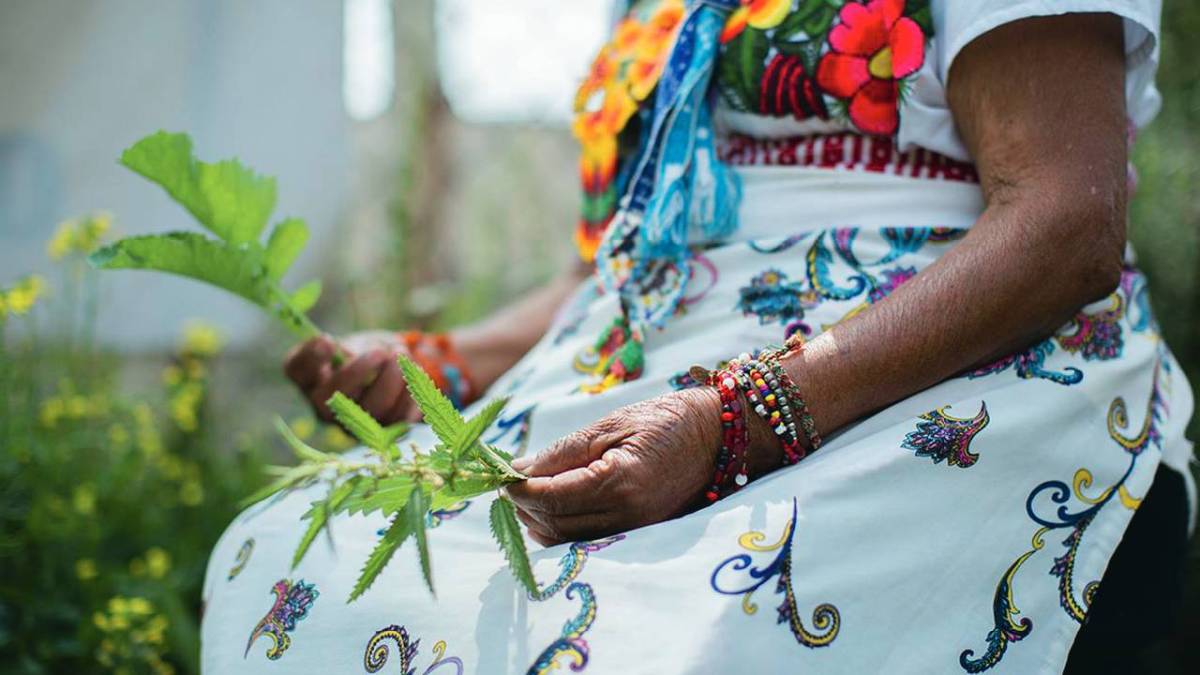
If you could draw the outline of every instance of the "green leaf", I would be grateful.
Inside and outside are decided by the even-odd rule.
[[[450,445],[453,456],[457,459],[466,456],[468,451],[474,448],[481,435],[492,425],[508,402],[508,397],[491,400],[482,410],[464,424],[460,429],[454,440]]]
[[[366,446],[380,453],[387,454],[389,447],[389,434],[377,421],[354,401],[340,392],[335,392],[327,404],[337,420],[357,439]]]
[[[412,533],[409,527],[408,518],[403,514],[397,514],[392,520],[391,524],[372,551],[364,565],[349,597],[347,602],[352,602],[364,593],[371,586],[395,553]]]
[[[223,288],[263,307],[270,306],[271,297],[261,254],[256,248],[248,246],[236,246],[213,240],[197,233],[173,232],[167,234],[130,237],[98,250],[89,256],[89,262],[95,269],[143,269],[160,271],[190,278]]]
[[[233,159],[212,164],[196,160],[192,152],[192,141],[187,134],[160,131],[142,139],[123,152],[120,163],[162,187],[173,199],[185,208],[205,227],[222,239],[234,245],[257,241],[275,205],[276,187],[274,179],[259,175]]]
[[[406,505],[415,482],[411,475],[394,474],[381,478],[365,478],[356,485],[353,490],[334,512],[344,511],[351,514],[361,513],[368,514],[378,511],[384,515],[389,516],[401,510]]]
[[[301,519],[309,519],[309,525],[302,537],[293,556],[292,569],[296,568],[302,560],[320,531],[326,527],[330,517],[353,490],[354,484],[360,477],[355,476],[342,483],[332,490],[326,499],[312,503],[310,510],[303,515]]]
[[[517,580],[532,594],[538,594],[537,582],[534,577],[525,544],[512,502],[504,497],[499,497],[491,505],[489,519],[492,533],[508,561],[510,569]]]
[[[435,594],[432,578],[431,564],[426,531],[426,515],[429,509],[429,499],[421,485],[417,485],[413,489],[403,516],[407,521],[407,527],[415,538],[417,545],[422,574],[431,594]]]
[[[286,423],[279,417],[275,417],[274,424],[277,430],[301,461],[323,463],[337,460],[336,456],[313,448],[302,441]]]
[[[272,280],[279,281],[295,261],[304,248],[309,238],[309,229],[303,220],[295,218],[288,218],[275,225],[268,240],[264,257],[268,275]]]
[[[452,448],[460,430],[465,422],[448,398],[442,394],[427,373],[414,362],[402,354],[398,359],[410,394],[422,412],[425,421],[444,444]]]
[[[529,477],[511,466],[511,455],[504,453],[494,446],[486,444],[481,444],[477,446],[480,450],[479,457],[487,464],[499,472],[502,476],[506,483],[525,480]]]
[[[299,287],[290,297],[290,303],[293,310],[302,313],[307,312],[314,306],[321,296],[322,290],[322,284],[320,280],[312,280]]]

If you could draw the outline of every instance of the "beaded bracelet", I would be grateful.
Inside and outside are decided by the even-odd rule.
[[[709,376],[712,385],[716,387],[720,396],[722,409],[720,416],[722,431],[722,441],[716,460],[716,465],[712,482],[705,494],[706,499],[711,503],[716,501],[724,495],[726,479],[733,473],[734,481],[739,487],[748,481],[745,468],[746,451],[748,447],[748,436],[740,394],[735,379],[726,370],[713,377]]]
[[[444,333],[432,334],[419,331],[406,331],[398,335],[412,358],[430,377],[442,392],[446,394],[456,408],[461,409],[471,402],[477,393],[464,360],[454,347],[450,337]]]
[[[789,465],[798,462],[804,455],[804,448],[797,431],[792,411],[791,401],[788,393],[782,390],[777,375],[770,369],[757,360],[749,359],[743,361],[739,358],[738,363],[740,384],[743,393],[749,401],[749,407],[768,424],[778,439],[784,452],[784,463]]]

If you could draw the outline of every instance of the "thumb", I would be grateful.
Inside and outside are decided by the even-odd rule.
[[[585,467],[597,459],[622,436],[612,428],[607,419],[562,437],[536,455],[520,457],[513,461],[513,468],[532,477],[551,476],[573,469]]]

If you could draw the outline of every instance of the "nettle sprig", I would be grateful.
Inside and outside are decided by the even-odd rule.
[[[308,446],[279,418],[275,425],[300,461],[296,467],[273,467],[277,479],[245,501],[253,503],[278,493],[324,482],[328,487],[325,497],[313,503],[302,519],[308,522],[291,562],[297,567],[334,515],[381,513],[390,523],[366,561],[347,602],[357,599],[369,588],[401,546],[413,538],[424,578],[433,593],[432,569],[426,531],[426,514],[527,478],[511,466],[512,456],[480,440],[502,411],[507,399],[493,400],[470,419],[464,419],[421,368],[402,356],[400,364],[411,394],[439,442],[427,451],[412,445],[406,454],[398,445],[409,429],[405,424],[383,426],[349,398],[338,392],[327,402],[339,422],[369,450],[363,459],[351,459]],[[208,164],[195,158],[188,135],[160,131],[140,140],[121,154],[120,163],[160,186],[215,238],[194,231],[129,237],[94,252],[88,260],[97,269],[137,269],[158,271],[195,279],[236,294],[272,313],[303,339],[321,332],[306,314],[321,295],[321,282],[312,280],[293,291],[284,290],[281,280],[306,245],[310,232],[302,219],[287,218],[275,224],[265,242],[260,240],[276,204],[275,178],[262,176],[233,159]],[[538,591],[512,501],[499,493],[490,510],[491,530],[516,579],[530,592]]]
[[[260,240],[276,204],[276,179],[258,174],[233,158],[210,164],[194,158],[191,138],[186,134],[160,131],[138,141],[122,153],[119,163],[162,187],[172,199],[186,209],[202,227],[217,237],[183,231],[124,238],[91,254],[88,261],[97,269],[140,269],[164,272],[205,282],[231,292],[271,312],[303,339],[321,334],[306,314],[321,296],[321,282],[313,280],[287,292],[280,281],[306,245],[310,232],[304,220],[289,217],[275,223],[265,243]]]
[[[389,518],[389,525],[366,560],[348,600],[353,601],[367,591],[401,546],[410,539],[414,540],[425,584],[434,592],[431,562],[426,533],[428,511],[442,509],[527,478],[511,466],[511,455],[480,440],[483,433],[494,423],[508,401],[502,398],[491,401],[470,419],[464,419],[420,367],[403,355],[398,359],[410,393],[439,442],[427,451],[411,445],[407,454],[397,445],[410,428],[404,423],[383,427],[351,399],[338,392],[327,402],[338,421],[370,451],[363,459],[354,460],[315,449],[300,440],[280,418],[275,421],[278,428],[301,462],[297,467],[276,467],[279,478],[246,501],[254,502],[280,492],[323,482],[329,487],[324,498],[313,502],[302,518],[309,522],[293,556],[292,567],[297,566],[334,515],[379,513]],[[489,511],[491,530],[516,579],[532,593],[538,590],[512,502],[500,493]]]

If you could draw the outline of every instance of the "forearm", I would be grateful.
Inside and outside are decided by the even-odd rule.
[[[464,358],[479,389],[485,389],[510,368],[541,339],[549,327],[558,309],[591,271],[580,263],[547,284],[534,290],[481,321],[455,330],[451,334],[456,348]]]

